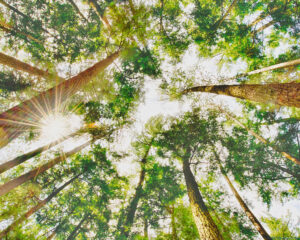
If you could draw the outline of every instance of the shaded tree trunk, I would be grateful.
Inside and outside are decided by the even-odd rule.
[[[138,184],[136,188],[135,193],[129,204],[129,205],[126,210],[126,214],[124,217],[124,221],[123,219],[119,219],[119,221],[118,225],[120,228],[120,233],[121,239],[125,237],[126,237],[126,239],[129,237],[130,231],[134,221],[135,213],[137,209],[138,203],[141,197],[143,190],[143,184],[145,179],[146,171],[145,166],[147,162],[147,158],[152,144],[152,139],[150,143],[150,144],[141,161],[141,170]]]
[[[53,198],[62,190],[67,186],[70,184],[81,175],[83,174],[81,173],[80,173],[64,184],[51,193],[47,198],[41,201],[35,206],[28,210],[24,215],[14,222],[8,227],[0,233],[0,238],[4,237],[6,235],[11,231],[17,226],[25,220],[29,218],[29,217],[40,209],[49,202]]]
[[[93,9],[94,9],[100,20],[107,28],[110,32],[111,30],[111,26],[108,20],[104,15],[104,13],[101,9],[97,2],[95,1],[97,0],[88,0]]]
[[[25,131],[34,126],[36,126],[36,122],[39,122],[41,118],[53,110],[58,111],[59,106],[82,87],[95,77],[113,62],[119,55],[120,51],[117,51],[103,60],[75,76],[42,93],[0,114],[0,147],[2,147]]]
[[[91,139],[83,144],[66,153],[62,154],[62,155],[57,157],[43,165],[34,169],[29,172],[18,177],[0,186],[0,196],[1,196],[7,193],[13,189],[32,179],[36,178],[39,174],[43,173],[47,170],[59,163],[63,161],[68,157],[76,153],[81,150],[87,146],[91,143]]]
[[[78,231],[81,227],[84,222],[88,219],[89,215],[90,214],[86,214],[75,228],[71,233],[67,239],[67,240],[71,240],[75,239],[75,238],[79,233],[79,231]]]
[[[45,78],[53,78],[54,76],[46,71],[42,70],[23,62],[17,59],[10,56],[3,54],[5,53],[0,53],[0,64],[5,65],[14,69],[17,70],[21,71],[26,72],[32,75]],[[59,79],[63,80],[62,78]]]
[[[168,212],[171,216],[171,220],[172,234],[172,240],[178,240],[176,228],[175,217],[175,211],[174,204],[171,206],[167,206],[166,208]]]
[[[288,159],[299,165],[300,165],[300,160],[292,156],[286,152],[282,151],[277,147],[273,145],[272,145],[265,139],[261,136],[256,133],[247,127],[241,122],[236,118],[231,115],[226,111],[222,110],[224,109],[219,108],[221,112],[225,113],[228,117],[237,123],[238,125],[246,130],[247,130],[247,132],[256,138],[263,143],[270,147],[274,150],[278,152]]]
[[[76,11],[80,16],[80,17],[86,21],[87,23],[88,21],[86,17],[85,19],[85,17],[81,12],[77,5],[76,4],[73,0],[67,0],[69,3],[70,1],[70,3]]]
[[[194,87],[186,89],[181,93],[185,94],[191,92],[204,92],[235,97],[237,98],[244,99],[267,104],[270,103],[279,105],[284,106],[296,107],[300,108],[300,83],[296,83],[285,83],[263,84],[253,84],[231,85],[223,85],[201,86]]]
[[[147,238],[148,240],[148,221],[145,217],[144,222],[144,238]]]
[[[200,239],[211,240],[224,240],[220,233],[216,225],[211,217],[209,212],[205,204],[198,188],[198,184],[197,184],[193,174],[191,171],[190,166],[187,160],[183,160],[183,171],[185,179],[190,204],[195,223],[197,227]]]
[[[221,165],[219,161],[219,163],[220,169],[224,177],[233,193],[240,205],[250,220],[253,224],[257,231],[259,232],[263,239],[268,240],[272,240],[272,239],[263,227],[259,221],[252,212],[241,197],[229,179]]]

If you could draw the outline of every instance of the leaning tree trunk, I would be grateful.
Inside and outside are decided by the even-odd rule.
[[[91,143],[91,139],[83,144],[66,153],[62,154],[62,155],[57,157],[43,165],[34,169],[29,172],[18,177],[0,186],[0,196],[1,196],[7,193],[13,189],[21,185],[29,180],[36,178],[39,174],[43,173],[47,170],[59,163],[63,161],[68,157],[76,153],[81,150],[87,146]]]
[[[67,136],[65,136],[51,143],[33,150],[27,153],[23,154],[0,165],[0,174],[14,167],[19,165],[43,152],[59,144],[69,138],[76,136],[77,133],[78,135],[78,130],[77,132],[70,134]]]
[[[138,184],[136,188],[135,193],[129,204],[129,205],[126,210],[126,214],[124,217],[124,221],[123,219],[119,219],[118,227],[119,225],[120,227],[120,236],[122,240],[124,237],[128,238],[130,233],[130,231],[134,221],[135,213],[137,209],[138,203],[141,197],[143,189],[143,184],[145,179],[146,171],[145,166],[147,162],[147,158],[151,147],[152,141],[152,139],[150,143],[150,144],[141,161],[141,170]]]
[[[204,92],[230,96],[242,99],[244,99],[267,104],[270,103],[279,105],[284,106],[296,107],[300,108],[300,83],[285,83],[263,84],[253,84],[231,85],[221,85],[203,86],[199,86],[186,89],[181,93],[185,94],[191,92]]]
[[[282,151],[277,147],[271,144],[264,138],[253,131],[247,127],[241,122],[239,120],[220,108],[219,108],[221,112],[225,113],[228,117],[237,123],[238,125],[246,130],[247,130],[247,132],[256,138],[261,142],[272,148],[272,149],[276,151],[288,159],[299,165],[300,165],[300,160],[292,156],[286,152]]]
[[[237,200],[244,211],[250,220],[253,224],[257,231],[259,232],[263,239],[268,240],[272,240],[272,239],[263,227],[259,221],[252,212],[241,197],[229,179],[221,165],[220,166],[221,171],[229,186]]]
[[[189,199],[190,204],[194,220],[197,227],[200,239],[211,240],[224,240],[220,233],[209,212],[205,204],[198,188],[198,185],[190,168],[190,166],[187,160],[183,160],[183,171],[186,183]]]
[[[23,62],[10,56],[0,53],[0,64],[5,65],[12,68],[16,70],[20,70],[21,71],[26,72],[32,75],[45,78],[55,78],[55,76],[46,71],[42,70]],[[59,78],[58,76],[59,80],[64,80],[63,78]]]
[[[84,15],[82,14],[80,10],[76,4],[73,0],[67,0],[69,3],[70,1],[70,3],[76,11],[80,16],[80,17],[86,21],[87,23],[88,21]]]
[[[89,215],[90,214],[86,214],[75,228],[71,233],[67,239],[68,240],[72,240],[76,238],[76,237],[79,233],[79,231],[78,231],[81,227],[84,222],[88,219]]]
[[[120,51],[118,51],[109,56],[105,59],[97,63],[93,66],[73,77],[48,90],[43,92],[36,96],[0,114],[0,147],[2,147],[25,131],[36,125],[39,120],[50,112],[54,110],[58,111],[59,106],[82,87],[95,77],[113,62],[119,55]]]
[[[232,10],[239,0],[233,0],[233,1],[226,12],[222,17],[221,19],[217,21],[215,25],[216,26],[215,28],[215,32],[224,21],[229,14]]]
[[[60,187],[54,191],[45,199],[41,201],[35,206],[33,207],[29,210],[22,216],[8,227],[0,233],[0,238],[4,237],[6,235],[11,231],[17,226],[25,220],[29,218],[30,216],[36,212],[45,205],[53,198],[62,190],[80,176],[83,173],[80,173],[64,184]]]

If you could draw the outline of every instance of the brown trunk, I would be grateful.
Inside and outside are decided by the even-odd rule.
[[[97,63],[93,66],[73,77],[48,90],[43,92],[36,96],[0,114],[0,147],[4,146],[23,132],[36,125],[36,122],[39,122],[41,118],[53,110],[58,111],[58,107],[71,96],[75,93],[112,63],[119,55],[120,51],[117,51],[103,60]]]
[[[75,238],[78,234],[79,232],[78,231],[81,227],[82,225],[87,219],[89,215],[90,214],[86,214],[75,228],[71,233],[67,239],[67,240],[71,240],[75,239]]]
[[[135,214],[143,189],[143,185],[145,178],[146,173],[145,166],[147,162],[147,158],[152,144],[152,139],[150,143],[150,144],[141,161],[141,170],[138,184],[136,188],[135,193],[129,204],[129,205],[126,210],[126,214],[123,222],[123,219],[119,219],[118,227],[119,225],[120,227],[120,231],[121,239],[125,237],[127,239],[130,233],[131,227],[134,221]]]
[[[4,237],[6,235],[17,226],[25,220],[29,218],[30,216],[36,212],[45,205],[53,198],[62,190],[76,179],[82,174],[83,173],[76,175],[76,176],[64,184],[53,192],[45,199],[41,201],[34,207],[33,207],[27,211],[24,215],[14,222],[8,227],[0,233],[0,238]]]
[[[300,160],[292,156],[286,152],[282,151],[277,147],[273,145],[272,145],[265,139],[261,136],[256,133],[247,127],[241,122],[239,120],[220,108],[219,108],[221,112],[225,113],[228,117],[237,123],[238,125],[246,130],[247,130],[247,132],[256,138],[263,143],[270,147],[274,150],[282,154],[283,156],[297,164],[300,165]]]
[[[211,240],[224,240],[220,233],[218,229],[210,215],[208,210],[203,200],[199,190],[193,174],[191,171],[188,161],[184,159],[183,164],[183,171],[187,188],[188,195],[191,208],[194,220],[197,227],[200,239]]]
[[[251,221],[258,232],[259,232],[263,239],[268,240],[272,240],[272,239],[263,227],[259,221],[251,211],[244,201],[243,200],[231,182],[223,169],[221,165],[220,164],[221,171],[227,182],[234,195],[242,208],[248,217]]]
[[[257,34],[257,33],[261,32],[267,28],[273,25],[275,25],[273,24],[277,22],[275,20],[271,20],[270,22],[262,26],[258,29],[253,32],[253,34]]]
[[[267,104],[270,103],[279,105],[284,106],[296,107],[300,108],[300,83],[291,82],[293,83],[285,83],[263,84],[253,84],[231,85],[223,85],[201,86],[193,87],[185,90],[181,93],[185,94],[191,92],[204,92],[213,93],[221,95],[225,95],[234,97],[242,99],[250,100],[255,102],[259,102]]]
[[[0,64],[5,65],[12,68],[16,70],[20,70],[21,71],[26,72],[32,75],[45,78],[51,78],[55,77],[46,71],[41,70],[37,68],[12,57],[4,54],[2,53],[0,53]],[[62,77],[61,80],[63,80]]]
[[[217,21],[215,25],[216,25],[215,29],[219,29],[218,28],[223,22],[229,14],[233,8],[237,3],[239,0],[233,0],[233,1],[226,12],[219,21]]]
[[[106,26],[109,31],[111,31],[111,26],[108,20],[103,14],[100,7],[96,1],[97,0],[89,0],[89,2],[92,7],[95,11],[102,23]]]
[[[16,33],[22,35],[31,40],[35,42],[41,44],[39,45],[43,45],[43,42],[37,39],[29,34],[25,33],[21,31],[20,31],[9,24],[8,25],[5,21],[1,20],[0,21],[0,28],[4,31],[10,34],[12,34]]]
[[[13,189],[30,180],[35,178],[40,174],[44,172],[59,163],[63,161],[68,157],[76,153],[81,150],[87,146],[92,142],[90,140],[85,143],[66,153],[62,154],[62,156],[57,157],[45,164],[39,167],[8,182],[0,186],[0,196],[1,196],[7,193]]]
[[[263,12],[258,16],[259,17],[255,19],[249,26],[251,27],[255,25],[266,18],[266,17],[270,16],[270,15],[264,12]],[[272,13],[279,9],[279,7],[273,7],[275,8],[271,9],[269,13]]]
[[[58,144],[59,144],[69,138],[71,138],[77,135],[79,131],[76,132],[71,134],[70,134],[67,136],[65,136],[47,145],[43,146],[17,157],[6,162],[0,165],[0,174],[12,168],[21,164],[31,158],[32,158]]]
[[[87,23],[88,21],[85,17],[81,12],[77,5],[76,4],[73,0],[66,0],[70,2],[70,3],[76,11],[80,16],[80,17],[86,21]]]

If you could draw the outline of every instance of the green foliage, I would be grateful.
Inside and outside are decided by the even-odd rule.
[[[31,86],[31,84],[27,83],[24,78],[21,77],[9,72],[0,72],[0,95],[3,97],[5,97],[10,94],[8,93],[14,92],[21,91]]]

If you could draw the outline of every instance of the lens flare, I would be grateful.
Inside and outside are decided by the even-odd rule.
[[[40,129],[41,135],[40,137],[44,139],[50,140],[54,140],[64,136],[68,134],[69,130],[68,123],[68,119],[62,115],[60,114],[52,114],[45,117],[41,120],[41,127]]]

